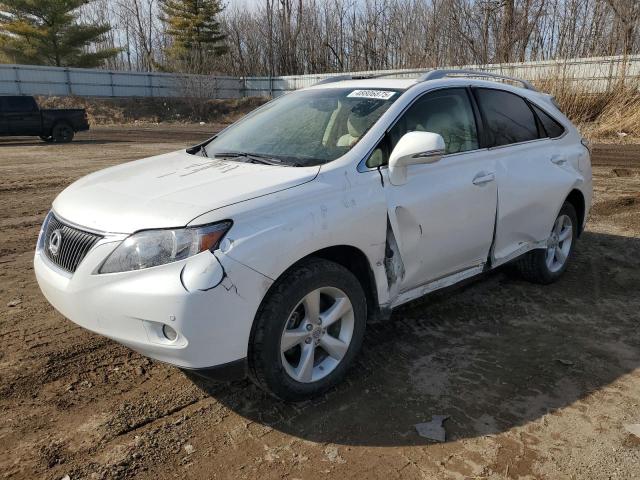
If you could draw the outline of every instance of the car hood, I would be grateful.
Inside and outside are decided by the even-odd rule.
[[[184,226],[196,217],[208,211],[294,187],[313,180],[317,175],[320,167],[286,167],[222,160],[191,155],[183,150],[123,164],[99,171],[82,178],[69,186],[54,200],[53,209],[58,216],[77,225],[93,230],[116,233],[131,233],[138,230],[153,228],[164,228]]]

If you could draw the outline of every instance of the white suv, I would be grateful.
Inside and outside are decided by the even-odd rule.
[[[553,99],[526,84],[520,89],[481,72],[433,71],[418,79],[339,79],[291,93],[270,102],[207,141],[189,149],[116,166],[92,174],[72,184],[57,197],[43,225],[35,256],[35,272],[44,295],[62,314],[77,323],[151,357],[212,378],[232,378],[248,374],[260,386],[284,400],[299,400],[321,393],[340,381],[359,350],[368,320],[387,317],[394,307],[516,259],[524,277],[538,283],[550,283],[563,274],[585,222],[592,196],[590,153],[578,131],[554,104]]]

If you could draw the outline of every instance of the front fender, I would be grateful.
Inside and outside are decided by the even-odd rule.
[[[315,180],[300,186],[249,201],[223,208],[194,219],[191,224],[201,224],[225,218],[233,219],[234,225],[221,245],[222,253],[274,280],[278,278],[291,266],[303,258],[328,247],[343,245],[355,247],[364,253],[374,274],[379,299],[382,304],[388,296],[384,266],[386,231],[386,204],[378,171],[360,173],[340,168],[330,168],[321,172]]]

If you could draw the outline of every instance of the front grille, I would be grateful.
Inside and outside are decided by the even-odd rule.
[[[57,266],[71,273],[75,271],[86,255],[95,244],[104,237],[78,229],[65,224],[60,221],[52,214],[50,214],[43,235],[43,250],[48,259],[52,261]]]

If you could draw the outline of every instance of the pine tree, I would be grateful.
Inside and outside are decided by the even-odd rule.
[[[227,48],[224,42],[226,36],[222,33],[217,17],[222,12],[223,7],[220,0],[163,0],[161,6],[162,15],[160,17],[167,27],[166,33],[171,37],[172,42],[166,51],[167,57],[174,65],[168,69],[179,69],[192,73],[209,73],[208,60],[227,52]]]
[[[109,31],[110,26],[101,24],[78,24],[78,8],[87,2],[83,0],[0,0],[0,55],[8,62],[17,63],[60,66],[93,67],[99,66],[107,59],[117,54],[119,50],[114,48],[104,49],[90,48],[105,33]]]

